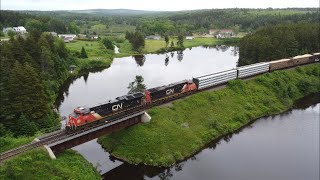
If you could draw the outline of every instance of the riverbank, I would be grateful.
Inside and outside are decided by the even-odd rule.
[[[167,107],[158,107],[151,109],[148,113],[153,117],[150,123],[136,125],[113,134],[99,138],[98,142],[108,151],[114,156],[133,164],[144,164],[154,166],[169,166],[194,154],[211,141],[229,133],[233,132],[259,117],[277,114],[291,108],[295,100],[312,93],[318,93],[320,90],[320,64],[314,64],[302,67],[299,67],[294,70],[286,70],[265,74],[249,81],[236,80],[229,82],[226,88],[221,90],[201,92],[187,98],[173,102],[171,106]]]
[[[0,166],[0,179],[101,179],[99,172],[84,158],[79,154],[72,150],[68,150],[58,155],[56,160],[51,160],[48,154],[43,148],[37,148],[37,149],[30,151],[19,156],[13,158],[4,162],[4,164]]]

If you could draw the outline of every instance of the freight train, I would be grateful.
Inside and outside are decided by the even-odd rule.
[[[186,80],[164,86],[148,89],[143,93],[139,92],[119,97],[112,101],[107,102],[103,104],[88,108],[89,107],[78,107],[70,114],[66,124],[66,129],[69,131],[73,131],[80,128],[81,129],[106,121],[110,121],[115,118],[136,110],[146,109],[153,106],[197,92],[206,89],[226,83],[231,80],[236,79],[241,79],[273,71],[292,67],[312,63],[319,62],[320,57],[320,53],[316,53],[312,54],[308,54],[297,56],[288,59],[274,60],[276,61],[258,63],[245,66],[238,67],[234,69],[198,77],[194,78],[191,80]]]

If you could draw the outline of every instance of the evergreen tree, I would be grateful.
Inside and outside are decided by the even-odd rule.
[[[80,54],[80,58],[88,58],[87,54],[84,47],[82,45],[81,53]]]
[[[23,114],[19,117],[18,122],[16,126],[17,130],[14,132],[16,132],[15,135],[18,136],[33,136],[37,130],[37,128],[34,122],[31,122],[26,118],[27,117]]]
[[[114,46],[111,41],[112,40],[110,40],[107,38],[103,38],[102,42],[107,49],[114,50]]]
[[[178,34],[178,39],[177,44],[179,47],[183,47],[184,45],[183,46],[184,36],[180,34],[179,36]]]
[[[13,116],[13,118],[22,113],[24,114],[33,121],[38,121],[46,115],[49,111],[47,103],[47,98],[44,87],[41,81],[39,76],[34,69],[30,65],[26,64],[27,65],[22,65],[18,62],[16,62],[10,74],[7,91],[8,93],[8,98],[11,100],[8,102],[10,110]]]
[[[169,43],[169,39],[168,35],[165,35],[164,39],[165,39],[166,46],[167,48]]]
[[[174,43],[175,42],[171,41],[171,47],[174,47]]]

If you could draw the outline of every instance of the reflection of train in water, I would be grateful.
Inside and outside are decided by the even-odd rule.
[[[240,67],[230,70],[207,75],[195,78],[191,81],[186,80],[164,86],[148,89],[143,93],[135,93],[118,97],[114,100],[100,105],[88,108],[86,107],[79,107],[73,110],[75,111],[69,115],[66,126],[66,130],[73,130],[79,128],[83,128],[95,124],[99,124],[101,120],[104,122],[112,119],[116,117],[135,110],[142,109],[152,106],[193,93],[205,89],[221,84],[225,83],[231,80],[239,78],[244,78],[272,71],[310,63],[319,62],[320,57],[320,53],[314,53],[313,55],[309,54],[301,55],[288,59],[284,59],[268,62],[264,62]]]

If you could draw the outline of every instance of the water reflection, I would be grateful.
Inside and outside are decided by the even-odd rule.
[[[125,163],[103,175],[104,179],[135,179],[181,179],[185,180],[192,179],[244,179],[248,180],[259,179],[281,179],[285,180],[312,179],[319,179],[319,123],[320,93],[311,95],[296,102],[295,109],[281,115],[273,117],[262,118],[233,134],[228,135],[217,141],[210,143],[207,148],[203,149],[195,155],[182,162],[176,164],[169,168],[159,168],[147,166],[136,166]]]
[[[165,60],[165,66],[168,66],[169,62],[169,57],[166,53]]]
[[[134,55],[133,57],[135,60],[138,66],[141,66],[139,67],[143,66],[146,60],[146,59],[145,55]]]
[[[181,62],[183,59],[183,54],[184,56],[183,51],[177,51],[177,59]]]

